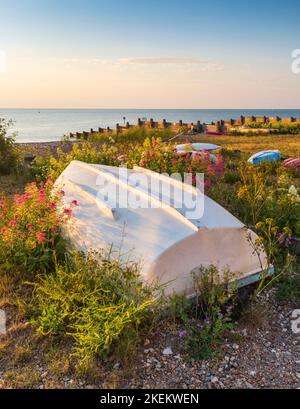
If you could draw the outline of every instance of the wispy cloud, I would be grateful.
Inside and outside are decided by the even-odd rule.
[[[148,58],[125,58],[113,59],[91,58],[87,59],[73,58],[68,58],[60,59],[61,62],[65,64],[90,64],[108,67],[114,70],[123,70],[131,67],[137,69],[142,66],[147,67],[157,67],[158,70],[160,67],[164,68],[169,67],[169,69],[178,70],[182,72],[203,71],[221,71],[224,69],[224,65],[219,62],[209,61],[191,57],[150,57]]]
[[[211,71],[224,70],[224,65],[216,62],[207,61],[196,58],[188,58],[184,57],[180,58],[176,57],[158,57],[156,58],[124,58],[118,59],[118,64],[129,65],[159,65],[163,66],[168,65],[175,66],[188,67],[195,66],[193,67],[204,71]]]
[[[156,58],[122,58],[118,60],[120,62],[126,64],[173,64],[179,65],[186,64],[200,64],[207,63],[207,61],[199,60],[201,59],[191,58],[183,58],[163,57],[160,57]]]

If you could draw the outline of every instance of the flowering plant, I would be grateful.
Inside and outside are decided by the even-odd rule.
[[[120,162],[117,158],[118,149],[114,146],[108,146],[104,144],[100,147],[84,141],[80,146],[76,142],[73,146],[70,152],[64,152],[61,148],[57,149],[57,155],[49,158],[37,157],[34,162],[33,169],[37,180],[45,180],[49,175],[55,180],[64,170],[72,160],[77,160],[89,163],[97,163],[105,165],[118,166]]]
[[[40,184],[32,183],[27,185],[23,194],[16,195],[12,198],[5,198],[0,200],[0,261],[3,266],[9,268],[17,266],[18,268],[26,267],[26,271],[45,271],[53,265],[55,258],[59,258],[63,256],[66,250],[65,241],[61,234],[61,227],[62,219],[68,219],[71,215],[71,208],[65,210],[62,216],[58,216],[56,211],[62,192],[53,193],[52,188],[53,184],[50,178],[46,183],[41,182]]]
[[[214,161],[208,151],[197,152],[193,155],[185,154],[183,155],[176,152],[174,145],[165,143],[159,138],[147,138],[142,145],[136,146],[135,150],[128,156],[127,164],[130,168],[135,164],[160,173],[166,173],[170,175],[176,173],[180,173],[183,178],[184,173],[191,174],[193,184],[195,185],[197,181],[197,173],[205,173],[205,185],[208,189],[213,182],[220,178],[224,172],[224,163],[220,154],[217,155]]]

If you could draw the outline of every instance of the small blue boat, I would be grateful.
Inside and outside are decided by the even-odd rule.
[[[248,162],[254,164],[254,165],[259,164],[262,162],[277,161],[281,158],[281,154],[280,154],[279,150],[265,150],[267,151],[262,151],[255,154],[251,156],[248,160]]]

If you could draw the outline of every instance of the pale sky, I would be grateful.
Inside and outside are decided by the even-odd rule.
[[[295,0],[275,1],[270,0],[245,2],[234,0],[171,0],[85,0],[0,0],[0,108],[300,108],[299,90],[300,76],[292,73],[292,51],[300,46],[300,2]]]

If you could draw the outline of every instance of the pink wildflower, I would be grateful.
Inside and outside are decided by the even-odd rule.
[[[215,166],[213,164],[209,164],[207,167],[207,173],[211,174],[212,175],[216,174],[215,173]]]
[[[7,229],[8,228],[4,226],[4,228],[3,226],[0,230],[0,234],[3,235],[6,233]]]
[[[118,156],[117,160],[118,158],[118,161],[122,162],[126,161],[126,159],[125,155],[122,155]]]
[[[46,236],[44,232],[38,232],[37,234],[36,232],[36,237],[38,242],[42,244],[46,242]]]
[[[72,209],[68,208],[67,208],[65,209],[64,210],[64,214],[70,217],[71,217],[73,212],[72,213]]]
[[[211,186],[212,185],[210,180],[206,180],[204,184],[204,188],[205,188],[209,189]]]
[[[46,197],[46,193],[45,189],[42,189],[38,190],[38,202],[42,202],[44,201]]]
[[[10,228],[11,226],[13,228],[18,226],[18,223],[14,220],[10,220],[8,224]]]
[[[26,199],[25,195],[15,195],[14,198],[16,205],[23,205],[26,201]]]
[[[53,200],[52,202],[50,202],[48,206],[49,208],[50,209],[54,209],[52,210],[56,209],[56,204]]]

